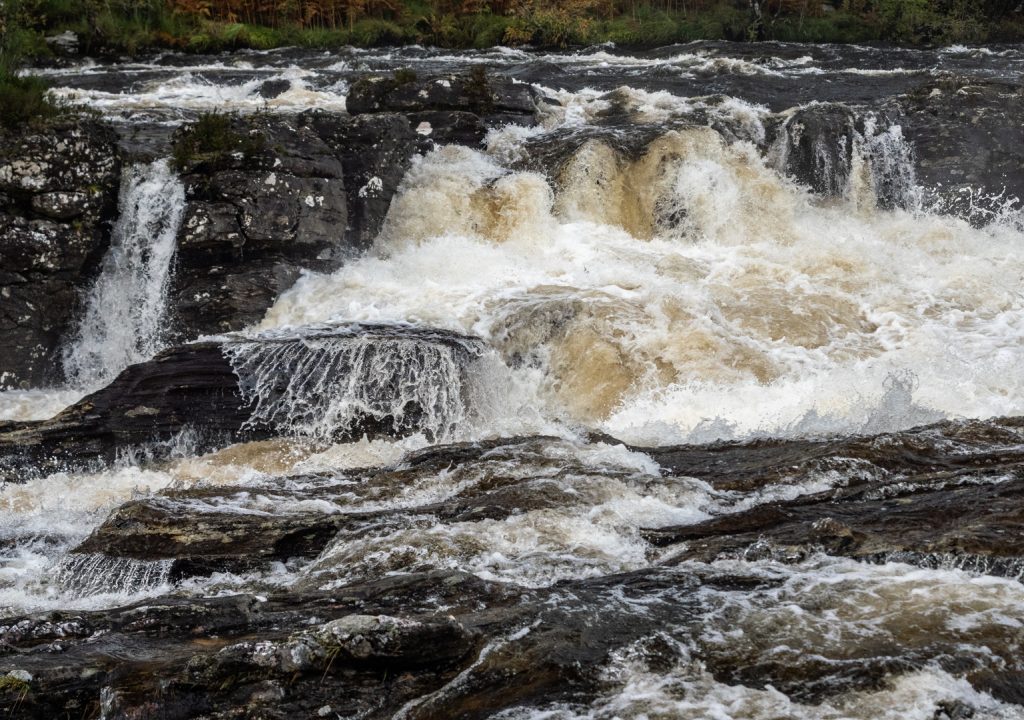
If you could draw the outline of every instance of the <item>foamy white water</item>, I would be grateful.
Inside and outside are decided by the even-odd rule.
[[[966,424],[856,443],[851,453],[785,445],[800,458],[749,488],[709,462],[687,478],[667,453],[664,466],[590,430],[646,445],[764,436],[802,437],[894,431],[942,419],[1024,414],[1023,217],[1014,198],[970,194],[965,222],[928,206],[930,189],[917,186],[910,135],[878,113],[801,100],[785,110],[773,103],[770,89],[828,74],[832,88],[908,83],[950,66],[996,77],[1018,62],[1019,50],[1002,51],[998,68],[978,70],[985,48],[891,52],[880,66],[875,49],[760,45],[756,52],[695,44],[645,53],[603,48],[540,55],[507,49],[452,55],[422,48],[309,54],[297,65],[288,51],[225,58],[164,58],[117,68],[132,82],[102,82],[103,66],[48,71],[66,97],[84,100],[111,117],[170,120],[211,109],[343,110],[347,82],[361,72],[410,67],[427,74],[483,64],[530,77],[530,63],[540,60],[547,104],[536,127],[492,130],[484,149],[441,146],[412,165],[372,251],[331,274],[306,274],[255,327],[223,339],[243,395],[255,408],[250,425],[272,426],[278,436],[195,456],[185,444],[166,461],[126,454],[108,470],[57,473],[0,489],[0,606],[8,616],[31,611],[105,608],[167,593],[190,596],[300,594],[417,572],[464,571],[544,599],[544,607],[500,630],[450,683],[404,706],[405,713],[465,690],[491,653],[530,651],[531,633],[569,629],[551,649],[571,653],[573,613],[622,616],[584,642],[623,641],[592,667],[597,683],[571,696],[537,697],[497,715],[504,720],[663,718],[781,720],[1021,718],[1021,708],[995,699],[971,671],[1019,672],[1024,600],[1017,564],[975,554],[880,552],[874,564],[818,555],[813,547],[750,546],[765,553],[726,549],[710,564],[678,560],[703,555],[650,530],[722,521],[730,514],[827,493],[855,511],[858,493],[912,503],[927,482],[1014,490],[1015,472],[975,469],[1020,451],[1017,423]],[[0,420],[42,417],[159,349],[181,186],[160,162],[128,173],[114,246],[66,362],[78,389],[0,393]],[[73,552],[116,508],[139,499],[176,534],[258,517],[257,528],[304,519],[339,529],[309,552],[267,562],[213,558],[213,576],[177,578],[174,560]],[[821,198],[786,175],[806,150],[802,113],[835,112],[842,138],[823,133],[811,143],[814,181],[834,195]],[[939,478],[906,477],[887,446],[971,459]],[[475,613],[491,601],[486,592],[476,599],[437,600],[437,613]],[[383,425],[387,438],[337,439],[366,416]],[[483,624],[500,623],[506,608],[493,606]],[[481,440],[482,444],[438,449],[438,443]]]
[[[710,129],[667,132],[632,161],[600,141],[589,141],[567,159],[553,180],[499,161],[522,134],[495,134],[490,153],[455,147],[441,148],[416,163],[407,176],[373,252],[330,275],[307,275],[267,313],[262,329],[330,321],[412,321],[477,334],[499,349],[508,364],[539,380],[549,415],[604,430],[629,441],[656,444],[741,436],[866,432],[899,429],[945,417],[987,417],[1024,412],[1024,364],[1019,362],[1024,332],[1024,299],[1015,288],[1024,271],[1019,255],[1024,236],[1011,218],[978,229],[959,219],[923,211],[880,210],[855,192],[833,201],[816,198],[767,166],[754,147],[743,142],[728,144]]]

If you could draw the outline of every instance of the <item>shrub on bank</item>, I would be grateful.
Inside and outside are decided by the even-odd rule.
[[[68,109],[49,98],[47,94],[48,85],[38,77],[21,77],[0,71],[0,127],[10,130],[41,125],[46,121],[64,114]]]
[[[1018,0],[691,0],[565,0],[302,0],[268,0],[258,3],[235,0],[1,0],[0,7],[19,6],[27,36],[18,41],[31,55],[47,53],[42,34],[70,30],[78,33],[86,54],[133,53],[152,48],[169,48],[201,53],[243,48],[264,49],[289,45],[327,48],[345,45],[382,46],[415,43],[460,48],[526,44],[548,47],[579,46],[610,41],[629,46],[653,46],[699,39],[761,39],[809,42],[888,42],[910,45],[1019,40],[1024,37],[1024,13]],[[761,19],[756,22],[751,6],[761,7]]]

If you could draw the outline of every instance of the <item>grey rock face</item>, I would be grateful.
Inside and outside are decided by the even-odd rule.
[[[72,120],[0,139],[0,339],[0,387],[37,386],[58,380],[59,344],[70,328],[79,295],[89,283],[109,242],[109,222],[116,208],[120,169],[113,133],[103,124],[89,120]]]
[[[310,113],[307,117],[320,136],[334,151],[343,165],[348,189],[348,226],[346,238],[353,251],[357,252],[368,248],[379,233],[391,201],[414,156],[425,144],[424,138],[416,133],[408,118],[396,113],[383,113],[357,116],[352,118],[324,113]]]
[[[976,221],[985,221],[993,206],[982,198],[1005,192],[1006,196],[1024,198],[1024,92],[1020,84],[950,78],[945,80],[929,82],[901,99],[898,104],[904,131],[914,145],[918,180],[925,187],[934,189],[940,206]]]
[[[277,117],[245,121],[242,131],[260,134],[263,150],[249,157],[238,153],[215,165],[201,160],[183,169],[188,206],[179,236],[176,266],[170,301],[177,337],[189,338],[202,334],[235,330],[258,321],[277,297],[293,283],[303,268],[325,271],[337,267],[343,259],[348,210],[342,164],[308,123]]]

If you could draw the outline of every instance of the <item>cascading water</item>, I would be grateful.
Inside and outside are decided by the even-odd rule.
[[[166,585],[170,575],[172,562],[167,560],[149,561],[109,557],[98,553],[71,555],[63,560],[53,576],[67,593],[74,597],[87,597],[106,593],[132,595]]]
[[[242,394],[255,405],[248,424],[273,426],[280,432],[326,441],[346,432],[358,418],[368,416],[389,425],[392,432],[422,431],[433,441],[447,440],[467,421],[470,414],[468,395],[473,362],[481,356],[484,347],[473,339],[421,331],[414,328],[355,326],[349,332],[335,327],[330,335],[318,336],[313,327],[297,342],[281,342],[272,336],[251,341],[237,340],[226,344],[224,349],[239,377]]]
[[[712,425],[723,436],[880,431],[950,416],[1014,413],[1024,380],[1013,353],[1021,339],[1022,300],[1004,281],[1020,269],[1017,231],[1000,223],[976,229],[961,220],[917,211],[862,206],[855,197],[825,204],[766,165],[755,147],[745,142],[728,143],[710,128],[667,131],[630,157],[599,140],[589,140],[543,174],[512,168],[486,152],[447,146],[415,164],[394,202],[375,252],[328,276],[306,276],[269,311],[262,328],[341,320],[422,322],[476,334],[496,345],[510,365],[541,372],[549,411],[641,443],[659,444],[708,437]],[[907,407],[895,409],[887,378],[907,371],[917,375],[917,391]],[[877,152],[878,177],[886,177],[909,156]],[[505,153],[510,139],[498,132],[490,140]],[[901,147],[889,130],[880,146]],[[429,277],[432,282],[409,285],[404,277]]]
[[[84,312],[74,336],[64,353],[65,372],[71,384],[86,389],[94,389],[108,381],[129,365],[149,358],[162,347],[166,312],[166,297],[178,232],[185,206],[183,185],[165,159],[150,163],[133,165],[126,173],[122,183],[119,216],[113,230],[111,245],[98,278],[86,298]]]

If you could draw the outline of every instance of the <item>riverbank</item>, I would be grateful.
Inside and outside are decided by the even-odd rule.
[[[314,2],[255,4],[221,0],[202,2],[187,0],[97,3],[92,0],[22,0],[15,11],[21,52],[42,59],[67,50],[51,40],[62,33],[74,33],[79,51],[92,55],[130,55],[154,49],[207,52],[237,49],[269,49],[287,46],[330,48],[346,46],[367,47],[418,44],[457,49],[480,48],[498,45],[562,48],[611,42],[624,47],[653,47],[696,40],[767,40],[813,43],[882,43],[909,46],[1020,41],[1024,36],[1024,14],[1013,0],[987,0],[981,3],[878,0],[836,0],[822,3],[796,0],[750,3],[745,0],[706,0],[695,2],[622,3],[585,0],[558,3],[542,0],[516,4],[499,1],[456,3],[433,0],[403,0],[399,2]]]

